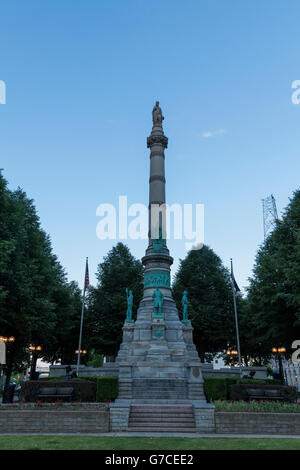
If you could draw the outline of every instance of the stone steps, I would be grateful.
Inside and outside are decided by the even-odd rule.
[[[196,429],[194,427],[192,428],[170,428],[152,427],[149,426],[145,427],[129,427],[128,432],[160,432],[177,433],[175,432],[182,433],[196,433]]]
[[[140,416],[142,417],[132,416],[130,419],[132,423],[134,422],[136,426],[141,424],[143,425],[145,421],[145,419],[149,421],[149,418],[151,418],[151,423],[161,423],[162,425],[165,423],[185,424],[187,423],[192,425],[191,426],[195,425],[194,424],[194,418],[186,418],[182,416],[178,416],[174,417],[171,418],[167,416],[156,417],[152,417],[148,416]]]
[[[186,381],[182,380],[162,379],[137,379],[133,381],[133,398],[144,399],[187,399],[188,392],[187,385]]]
[[[135,384],[134,387],[137,390],[146,390],[144,389],[156,391],[159,390],[179,390],[177,391],[186,390],[188,386],[184,385],[175,387],[172,385],[164,385],[164,384],[153,386],[148,386],[145,384],[137,386]]]
[[[165,413],[174,412],[178,412],[179,410],[184,413],[191,412],[192,414],[192,405],[188,403],[180,404],[180,406],[174,405],[169,405],[166,403],[162,404],[164,405],[153,403],[147,404],[142,406],[133,404],[132,406],[131,404],[131,412],[140,412],[142,411],[151,413],[154,412],[160,412]]]
[[[162,405],[171,405],[169,404],[176,405],[185,405],[189,404],[190,406],[190,401],[186,399],[179,400],[177,399],[172,399],[168,400],[164,399],[155,399],[155,404],[151,402],[151,406]],[[133,404],[138,405],[142,404],[149,405],[149,399],[133,399],[132,402]],[[178,410],[178,407],[176,407],[176,410]]]
[[[192,405],[183,405],[185,404],[175,406],[165,405],[139,405],[132,405],[130,411],[128,432],[172,432],[195,433],[196,431]]]
[[[170,387],[155,387],[157,388],[152,387],[146,388],[147,387],[142,387],[138,388],[134,387],[135,392],[141,392],[141,393],[145,391],[152,392],[178,392],[178,393],[187,391],[187,387],[185,387],[173,389]]]

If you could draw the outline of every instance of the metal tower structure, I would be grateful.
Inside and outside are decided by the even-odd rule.
[[[264,234],[264,238],[265,240],[274,227],[278,218],[276,203],[274,196],[271,193],[271,195],[263,199],[262,198],[263,210],[263,214]]]

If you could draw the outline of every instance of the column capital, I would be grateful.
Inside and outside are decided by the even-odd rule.
[[[162,148],[167,148],[168,144],[168,138],[163,134],[151,134],[147,139],[147,147],[150,148],[154,145],[156,144],[161,145],[164,147]]]

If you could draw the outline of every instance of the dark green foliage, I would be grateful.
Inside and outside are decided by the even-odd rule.
[[[127,246],[119,242],[108,254],[99,265],[97,274],[98,284],[96,288],[91,288],[88,297],[88,310],[86,320],[89,325],[91,334],[89,340],[91,346],[98,353],[108,356],[116,356],[122,339],[122,329],[126,316],[127,305],[125,289],[128,288],[132,290],[134,298],[133,315],[135,318],[137,309],[143,293],[143,268],[141,262],[135,259],[131,254]]]
[[[232,342],[235,337],[234,315],[232,299],[232,293],[229,272],[222,264],[221,259],[208,246],[204,246],[199,250],[194,250],[190,251],[185,259],[180,261],[179,271],[176,274],[173,286],[173,293],[179,312],[182,312],[181,301],[184,289],[188,291],[189,305],[188,309],[190,318],[194,329],[194,341],[202,362],[210,355],[225,350],[228,341]]]
[[[271,354],[269,346],[260,339],[257,334],[255,319],[249,307],[248,301],[239,294],[237,297],[237,304],[239,327],[239,333],[241,349],[242,362],[247,366],[266,366],[270,358]],[[224,358],[225,364],[237,365],[239,359],[226,356]],[[236,345],[235,340],[233,344],[234,348]]]
[[[86,376],[84,377],[78,377],[74,379],[70,379],[71,381],[76,380],[85,380],[92,381],[96,383],[98,377],[96,376]]]
[[[73,401],[92,402],[96,402],[96,382],[87,380],[78,380],[74,379],[71,381],[55,380],[51,380],[51,387],[57,386],[62,387],[73,387],[74,389]],[[25,402],[36,402],[38,399],[38,392],[39,388],[46,385],[44,380],[40,381],[26,381],[21,384],[21,390],[20,395]]]
[[[40,227],[39,220],[32,200],[28,199],[23,191],[19,189],[13,192],[8,190],[6,182],[0,174],[0,267],[0,329],[2,335],[13,336],[17,339],[8,349],[6,371],[7,382],[9,381],[13,368],[15,371],[26,368],[29,358],[27,347],[30,343],[43,346],[51,337],[54,331],[56,312],[56,305],[54,299],[54,293],[60,283],[65,282],[65,275],[56,258],[52,253],[49,238]]]
[[[73,364],[76,359],[74,350],[78,349],[78,339],[79,335],[82,301],[81,291],[75,281],[68,283],[60,283],[53,293],[55,302],[55,314],[54,331],[50,339],[45,345],[43,356],[45,360],[52,362],[60,360],[62,364]],[[88,326],[85,322],[83,338],[85,339],[84,348],[89,348],[86,339],[89,335]],[[81,363],[84,363],[86,357],[81,357]]]
[[[99,402],[108,401],[112,401],[116,399],[118,395],[118,377],[97,377],[97,386],[96,401]]]
[[[207,400],[210,402],[217,400],[226,400],[230,399],[230,386],[237,384],[246,384],[256,385],[273,384],[275,385],[280,384],[280,381],[276,381],[271,379],[243,379],[231,377],[204,377],[204,390]]]
[[[88,354],[88,358],[87,365],[88,367],[99,368],[103,366],[103,360],[104,358],[102,354],[97,354],[93,348],[92,350],[90,350]]]
[[[66,381],[64,377],[50,377],[44,378],[38,381],[27,381],[22,383],[22,395],[26,390],[25,401],[36,401],[37,390],[42,382],[45,386],[45,382],[51,382],[51,386],[55,386],[57,384],[64,386],[71,386],[75,388],[75,399],[81,398],[81,401],[95,401],[99,402],[108,401],[112,401],[116,399],[118,395],[118,377],[112,376],[105,377],[101,376],[88,376],[86,377],[80,377]],[[89,384],[94,383],[93,387],[84,384]],[[83,388],[77,383],[83,383]]]
[[[266,384],[277,385],[281,385],[281,381],[276,379],[238,379],[237,383],[246,384]]]
[[[204,392],[208,401],[211,402],[217,400],[226,400],[227,398],[227,389],[226,378],[206,377],[204,379]]]
[[[37,380],[40,381],[54,381],[65,380],[65,377],[61,376],[63,377],[59,377],[60,376],[56,377],[42,377]]]
[[[118,395],[118,377],[112,376],[89,376],[85,377],[80,377],[73,379],[65,383],[69,383],[69,386],[73,386],[73,382],[84,381],[93,382],[96,386],[96,401],[99,402],[108,401],[112,401],[116,399]],[[55,380],[48,378],[48,380],[51,380],[51,384],[52,386],[52,381],[56,382],[54,381],[58,378],[52,378]]]
[[[294,402],[297,398],[297,392],[296,387],[287,386],[283,385],[266,383],[268,384],[258,383],[251,383],[251,389],[257,388],[258,389],[263,389],[282,390],[284,393],[284,400],[290,402]],[[240,383],[230,385],[229,390],[229,399],[235,401],[247,401],[248,397],[246,390],[248,388],[250,388],[250,384]]]
[[[41,229],[39,220],[33,201],[27,198],[26,194],[20,189],[13,191],[8,190],[6,182],[0,173],[0,330],[2,336],[14,336],[16,340],[8,348],[5,372],[8,384],[13,371],[20,371],[25,369],[30,365],[28,348],[29,344],[42,345],[42,357],[51,362],[61,358],[65,362],[73,362],[76,338],[78,338],[81,304],[81,294],[75,283],[68,283],[63,269],[53,253],[49,236]]]
[[[256,342],[264,345],[270,353],[272,347],[286,346],[288,356],[291,352],[291,345],[293,341],[300,338],[300,190],[297,190],[276,227],[266,240],[258,252],[254,269],[248,293],[248,300],[250,313],[255,330]]]

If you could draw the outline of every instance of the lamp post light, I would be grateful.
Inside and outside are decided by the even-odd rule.
[[[80,355],[86,355],[87,354],[87,350],[76,350],[75,353],[77,356],[80,352]]]
[[[27,348],[32,352],[32,359],[30,371],[30,380],[35,380],[36,376],[36,365],[39,353],[42,351],[42,347],[41,346],[37,346],[31,345]]]
[[[29,350],[33,352],[38,352],[42,350],[42,347],[40,346],[31,346],[33,345],[29,346]]]
[[[272,350],[273,354],[277,356],[279,364],[279,369],[280,379],[283,385],[284,383],[284,375],[282,361],[282,354],[283,356],[286,352],[286,348],[285,347],[281,347],[277,348],[278,347],[273,347]]]
[[[239,355],[238,351],[234,349],[228,349],[226,352],[227,357],[233,359],[237,359]]]
[[[78,350],[78,348],[75,352],[75,353],[77,356],[77,367],[76,376],[79,376],[79,359],[81,356],[85,356],[87,354],[87,350],[83,349],[82,351],[82,349]]]
[[[0,341],[4,342],[5,343],[11,343],[15,341],[15,338],[13,336],[7,337],[0,336]]]
[[[226,352],[227,356],[237,357],[238,355],[238,351],[236,350],[227,350]]]
[[[10,386],[7,380],[7,372],[10,380],[11,371],[9,365],[8,370],[6,367],[6,379],[3,393],[3,397],[2,402],[4,403],[8,403],[13,400],[13,392],[11,396],[9,388]],[[6,347],[10,346],[11,344],[15,342],[15,337],[13,336],[6,337],[4,336],[0,336],[0,341],[5,344],[5,357],[6,355]],[[0,376],[1,382],[1,389],[3,385],[3,380],[4,376],[2,376],[3,372],[4,371],[6,366],[3,364],[3,367],[1,364],[1,378]],[[3,359],[5,359],[5,363],[6,365],[6,357]]]

